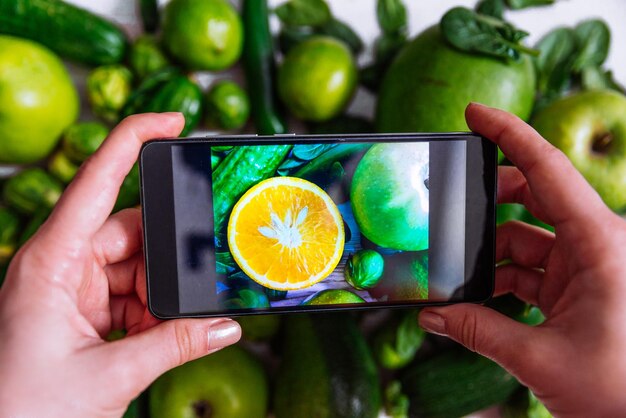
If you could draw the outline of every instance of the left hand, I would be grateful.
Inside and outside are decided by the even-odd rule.
[[[138,209],[128,209],[109,217],[121,184],[136,160],[142,143],[151,138],[174,137],[180,133],[185,119],[178,113],[132,115],[114,129],[99,151],[84,164],[47,221],[27,244],[14,256],[0,295],[0,417],[121,417],[130,402],[156,378],[167,370],[235,343],[240,337],[240,329],[236,322],[225,319],[184,319],[161,322],[152,317],[146,308],[146,290],[142,243],[141,215]],[[127,338],[113,342],[103,340],[111,330],[127,329]]]

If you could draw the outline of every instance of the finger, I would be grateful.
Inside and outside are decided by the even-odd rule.
[[[447,336],[468,348],[493,360],[514,374],[525,368],[524,356],[519,354],[532,352],[537,341],[538,330],[518,322],[484,306],[469,304],[459,304],[438,308],[426,308],[421,311],[419,317],[420,326],[427,331],[440,335]]]
[[[55,235],[84,238],[92,236],[103,224],[113,208],[120,186],[137,159],[139,151],[143,143],[154,138],[173,137],[179,134],[184,124],[184,117],[179,113],[157,113],[128,116],[110,134],[98,151],[84,163],[73,181],[68,187],[51,215],[51,233]]]
[[[127,259],[118,263],[105,266],[104,270],[108,280],[109,286],[109,293],[112,295],[127,295],[137,293],[137,285],[139,281],[145,280],[143,264],[143,253],[137,252]]]
[[[478,104],[470,104],[465,111],[468,125],[472,130],[494,141],[513,164],[517,166],[527,180],[533,196],[540,196],[538,203],[544,213],[548,215],[550,224],[555,225],[572,220],[587,219],[607,210],[600,197],[573,166],[565,155],[539,135],[534,129],[517,117],[506,112]]]
[[[115,296],[110,299],[111,321],[111,330],[127,330],[134,329],[139,326],[143,319],[146,309],[136,295],[126,295],[122,296]]]
[[[499,262],[503,260],[510,259],[515,263],[522,266],[532,268],[545,268],[551,251],[554,245],[555,237],[553,233],[542,228],[518,221],[509,221],[499,226],[496,231],[496,261]]]
[[[142,245],[142,233],[141,210],[132,208],[123,210],[109,217],[102,227],[96,233],[93,239],[93,244],[94,254],[99,265],[103,267],[110,264],[118,263],[127,259],[141,249]]]
[[[518,168],[510,166],[498,166],[498,178],[497,189],[498,203],[515,203],[522,204],[531,214],[544,222],[548,220],[548,216],[542,210],[533,196],[526,179]]]
[[[218,318],[214,319],[184,319],[165,321],[150,329],[111,344],[106,348],[112,350],[114,369],[114,381],[128,379],[131,387],[125,389],[138,392],[144,389],[159,376],[168,370],[237,342],[241,335],[241,330],[238,324],[233,320]]]
[[[534,269],[526,268],[513,264],[508,264],[496,267],[495,280],[495,287],[494,296],[499,296],[505,294],[511,293],[523,301],[532,305],[539,306],[539,293],[543,278],[543,272]]]

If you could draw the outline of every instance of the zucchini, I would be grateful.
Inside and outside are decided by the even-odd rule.
[[[42,207],[50,209],[56,204],[62,193],[62,187],[60,183],[49,174],[40,168],[31,168],[23,171],[10,178],[5,184],[3,194],[4,200],[7,205],[18,212],[27,215],[32,214]]]
[[[215,221],[215,230],[218,234],[225,231],[228,217],[234,205],[248,189],[259,182],[272,176],[282,161],[291,149],[291,145],[265,145],[261,146],[243,146],[236,148],[226,156],[224,160],[219,164],[213,174],[213,198]]]
[[[276,377],[274,397],[275,418],[370,418],[378,417],[382,402],[378,371],[364,338],[350,313],[335,314],[295,315],[284,317],[283,357]]]
[[[33,40],[46,46],[63,57],[82,63],[94,66],[119,63],[124,59],[127,46],[127,37],[116,25],[83,9],[59,0],[2,0],[0,4],[0,32]]]
[[[401,378],[402,388],[410,400],[409,417],[435,418],[454,418],[461,417],[488,407],[505,402],[520,386],[515,378],[494,362],[478,354],[463,349],[446,351],[424,360],[411,364]]]
[[[180,136],[185,136],[197,126],[201,118],[203,97],[202,92],[198,85],[185,76],[180,75],[173,78],[167,82],[160,88],[156,92],[141,111],[141,113],[150,112],[179,112],[183,114],[185,118],[185,125]]]

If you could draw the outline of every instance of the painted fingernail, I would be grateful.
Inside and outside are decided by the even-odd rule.
[[[220,322],[210,327],[208,334],[209,350],[215,350],[235,343],[241,338],[241,330],[239,324],[234,321],[229,320],[227,321]]]
[[[439,335],[446,335],[445,324],[445,319],[440,315],[433,312],[424,311],[419,314],[419,323],[422,328],[428,332],[433,333]]]

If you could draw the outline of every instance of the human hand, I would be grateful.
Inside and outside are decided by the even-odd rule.
[[[509,222],[496,229],[496,261],[510,259],[512,263],[496,267],[496,294],[513,293],[519,298],[540,308],[547,320],[539,326],[531,327],[517,322],[483,306],[463,304],[421,310],[419,321],[422,327],[436,334],[445,335],[500,364],[531,389],[553,414],[560,417],[626,417],[626,222],[608,209],[597,194],[572,165],[565,155],[551,145],[529,126],[512,114],[472,103],[465,112],[468,124],[472,130],[494,141],[515,167],[499,167],[498,198],[499,203],[522,203],[533,215],[556,228],[554,234],[537,227],[519,222]]]
[[[114,129],[100,149],[83,165],[46,222],[35,235],[14,257],[0,293],[0,417],[121,417],[130,402],[155,379],[167,370],[235,343],[240,338],[240,329],[236,322],[225,319],[184,319],[161,322],[152,317],[146,308],[146,291],[140,210],[128,209],[109,217],[121,184],[136,160],[142,143],[151,138],[178,136],[185,121],[179,113],[132,115]],[[127,338],[113,342],[103,341],[109,332],[118,329],[127,329]]]

